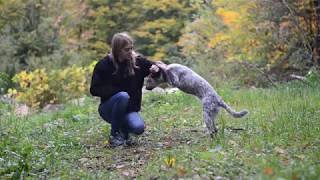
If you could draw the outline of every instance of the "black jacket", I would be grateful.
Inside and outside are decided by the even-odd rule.
[[[144,82],[144,78],[150,73],[149,69],[152,65],[154,63],[150,61],[139,55],[136,60],[136,64],[139,68],[135,70],[135,75],[126,77],[123,76],[126,69],[124,66],[120,66],[118,74],[114,74],[115,68],[112,61],[111,56],[107,56],[99,61],[96,65],[93,72],[91,84],[90,88],[90,92],[93,96],[97,96],[101,98],[101,103],[107,100],[115,94],[119,92],[123,91],[128,93],[130,97],[129,101],[128,110],[129,112],[134,111],[138,112],[141,108],[142,91],[142,87]]]

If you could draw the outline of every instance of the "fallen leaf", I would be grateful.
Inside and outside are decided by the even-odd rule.
[[[289,160],[288,159],[284,159],[280,161],[285,165],[288,165],[289,164]]]
[[[295,156],[302,160],[306,159],[305,158],[305,157],[302,153],[301,155],[297,155]]]
[[[291,178],[293,180],[298,180],[299,179],[296,174],[293,174]]]
[[[272,175],[273,173],[273,169],[270,167],[268,167],[263,170],[264,174],[268,175]]]
[[[80,163],[82,163],[82,164],[88,161],[90,159],[86,158],[83,158],[79,159]]]
[[[276,151],[279,155],[280,154],[284,155],[288,153],[287,151],[279,147],[275,147],[274,151],[275,149],[275,153]]]
[[[128,171],[124,171],[123,170],[122,175],[127,176],[131,175],[130,174],[130,172]]]
[[[115,167],[118,169],[120,169],[126,166],[123,164],[121,164]]]
[[[186,171],[184,168],[185,167],[179,167],[178,170],[178,176],[180,177],[184,177],[187,172]]]
[[[229,144],[234,145],[232,146],[237,146],[238,144],[234,141],[233,140],[229,140]]]
[[[222,146],[217,146],[213,149],[210,149],[207,151],[212,152],[217,152],[221,150],[222,148]]]

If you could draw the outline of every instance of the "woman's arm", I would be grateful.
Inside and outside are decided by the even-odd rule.
[[[95,67],[93,72],[92,79],[91,83],[90,90],[91,95],[96,96],[103,98],[106,98],[111,96],[115,94],[120,91],[120,88],[117,87],[111,84],[111,79],[112,75],[109,69],[101,63],[98,63]]]
[[[136,57],[140,59],[137,59],[140,61],[143,75],[145,77],[149,75],[150,73],[155,77],[160,76],[160,74],[159,67],[158,69],[156,65],[155,67],[155,63],[157,62],[151,61],[141,56]]]

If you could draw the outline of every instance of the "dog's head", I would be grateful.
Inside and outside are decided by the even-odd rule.
[[[166,72],[166,67],[167,65],[161,62],[158,62],[154,64],[159,67],[160,75],[156,76],[152,74],[150,74],[147,78],[146,84],[146,88],[147,90],[151,90],[163,83],[166,83],[167,81],[166,75],[165,70]]]

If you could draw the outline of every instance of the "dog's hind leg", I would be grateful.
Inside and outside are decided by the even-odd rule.
[[[216,126],[216,118],[219,112],[220,107],[213,104],[213,101],[212,103],[211,98],[205,98],[202,100],[203,106],[203,115],[206,126],[208,129],[211,136],[215,135],[218,131],[217,127]]]

